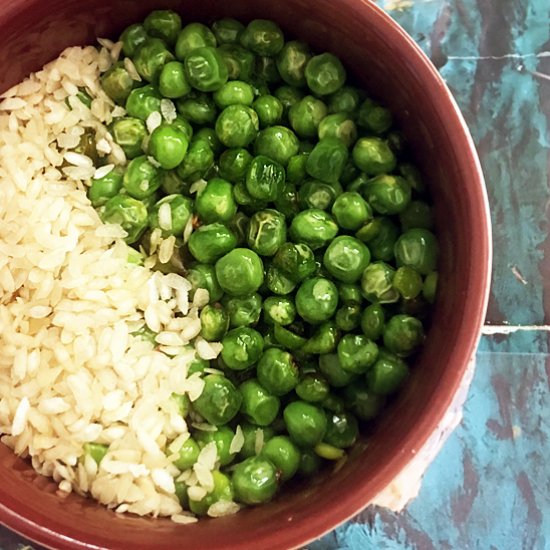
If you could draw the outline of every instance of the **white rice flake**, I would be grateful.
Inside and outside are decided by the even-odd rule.
[[[157,111],[154,111],[147,117],[146,122],[146,126],[149,133],[150,134],[157,128],[162,124],[162,117],[161,113]]]
[[[30,403],[28,398],[24,397],[19,403],[16,410],[12,425],[11,432],[12,436],[18,436],[22,434],[25,429],[27,420],[27,416],[30,408]]]
[[[236,429],[235,434],[230,444],[229,453],[234,454],[240,452],[243,446],[245,441],[244,436],[242,429],[239,424]]]
[[[173,102],[169,99],[163,98],[161,101],[160,107],[161,113],[163,117],[168,123],[172,123],[177,117],[177,113],[176,108]]]

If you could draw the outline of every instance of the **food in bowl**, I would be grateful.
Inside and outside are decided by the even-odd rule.
[[[331,53],[313,54],[305,43],[285,40],[281,29],[272,21],[254,20],[246,26],[233,19],[183,25],[178,14],[162,9],[126,29],[117,43],[100,39],[101,48],[69,48],[60,58],[6,93],[2,105],[2,209],[3,221],[2,369],[0,421],[4,442],[31,461],[36,470],[55,479],[61,491],[88,494],[119,512],[168,516],[183,524],[204,515],[219,516],[271,500],[284,481],[315,474],[325,462],[341,465],[358,436],[360,423],[371,421],[410,375],[406,359],[419,350],[437,283],[437,245],[427,193],[387,109],[347,82],[344,65]]]

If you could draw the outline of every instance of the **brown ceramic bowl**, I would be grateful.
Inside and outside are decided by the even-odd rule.
[[[234,517],[202,521],[190,526],[178,526],[166,520],[118,516],[93,502],[74,495],[59,497],[54,483],[35,474],[29,464],[15,457],[0,444],[0,522],[37,542],[53,548],[167,549],[281,549],[302,546],[357,513],[400,472],[437,426],[449,406],[477,344],[487,302],[491,256],[488,205],[481,171],[469,133],[452,97],[433,66],[403,30],[370,1],[362,0],[4,0],[0,1],[0,92],[57,56],[66,46],[93,43],[96,36],[116,36],[127,24],[142,19],[152,8],[175,8],[188,20],[210,21],[225,15],[241,19],[268,18],[277,21],[289,35],[300,37],[321,51],[330,50],[342,58],[356,78],[374,95],[390,105],[412,145],[418,163],[429,182],[436,207],[437,229],[441,245],[441,289],[427,343],[417,362],[409,384],[375,427],[366,447],[360,445],[341,471],[324,475],[310,483],[289,488],[271,504],[244,510]]]

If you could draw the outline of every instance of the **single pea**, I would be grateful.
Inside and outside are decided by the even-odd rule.
[[[318,95],[327,95],[332,94],[342,87],[346,79],[346,72],[340,60],[335,56],[329,53],[324,53],[313,57],[309,60],[305,68],[305,76],[308,86],[312,92]]]
[[[383,339],[385,347],[390,351],[400,356],[407,356],[415,352],[423,342],[425,337],[422,322],[416,318],[409,315],[401,314],[393,316],[385,325],[383,333]]]
[[[299,189],[298,194],[299,206],[304,210],[310,208],[322,210],[327,210],[331,208],[339,194],[343,191],[339,183],[328,183],[314,179],[309,179]]]
[[[166,170],[170,170],[176,168],[183,160],[186,154],[189,143],[187,136],[176,127],[168,124],[162,124],[154,130],[150,136],[148,148],[149,152],[162,168]]]
[[[173,194],[164,197],[156,203],[151,212],[149,218],[150,227],[154,229],[157,228],[161,229],[163,237],[167,237],[171,235],[181,236],[192,215],[193,209],[193,204],[190,198],[177,194]]]
[[[316,405],[300,400],[292,402],[285,407],[283,415],[287,430],[292,440],[301,447],[312,447],[323,440],[326,432],[327,424],[327,419],[323,409]]]
[[[262,451],[262,456],[270,460],[276,467],[280,474],[282,481],[286,481],[294,476],[298,470],[300,464],[301,454],[297,446],[287,436],[275,436],[266,443]]]
[[[356,237],[362,241],[367,243],[372,256],[376,260],[380,260],[388,262],[394,260],[394,250],[395,244],[400,234],[398,226],[388,217],[377,217],[366,224],[356,233]]]
[[[119,224],[126,233],[125,242],[129,244],[135,243],[141,236],[147,227],[148,221],[147,209],[144,204],[140,201],[127,195],[116,195],[105,203],[101,218],[104,223],[109,224]]]
[[[254,143],[254,148],[256,155],[268,157],[274,161],[284,166],[288,164],[290,158],[298,153],[299,145],[299,141],[295,134],[290,129],[283,126],[271,126],[260,131]]]
[[[393,287],[393,279],[395,275],[395,269],[385,262],[380,261],[369,264],[363,273],[361,280],[361,286],[364,298],[373,303],[391,303],[396,302],[399,298],[399,294]]]
[[[219,45],[224,44],[230,44],[237,43],[240,35],[245,27],[241,22],[231,18],[223,18],[212,23],[212,31],[214,34]]]
[[[203,93],[192,92],[177,100],[176,105],[178,112],[190,122],[197,125],[212,124],[216,119],[217,113],[216,106],[211,96]]]
[[[224,336],[222,341],[223,347],[221,354],[223,360],[226,366],[234,370],[243,370],[251,366],[258,361],[263,351],[263,340],[259,332],[249,327],[242,326],[231,330]]]
[[[400,236],[396,243],[394,248],[396,261],[398,266],[408,266],[414,268],[422,275],[427,275],[436,269],[438,253],[438,245],[437,240],[433,233],[428,230],[419,228],[415,228],[407,231]]]
[[[234,217],[237,211],[237,207],[233,195],[233,186],[227,181],[221,178],[211,178],[208,182],[204,189],[198,195],[195,202],[195,210],[202,220],[207,223],[220,222],[228,222]]]
[[[278,124],[282,120],[283,114],[283,106],[280,100],[275,97],[275,96],[267,94],[259,97],[253,102],[252,106],[259,118],[260,128],[264,128]]]
[[[187,493],[187,486],[184,482],[174,481],[175,491],[175,495],[178,501],[184,510],[189,508],[189,499]]]
[[[114,121],[110,128],[110,132],[115,142],[121,146],[127,158],[131,159],[143,154],[143,150],[142,145],[147,134],[146,126],[142,120],[132,117],[124,117]]]
[[[170,398],[175,404],[177,408],[177,412],[184,418],[189,414],[190,406],[190,400],[187,394],[182,394],[172,393]],[[197,360],[203,361],[195,355],[195,359],[193,361]],[[157,333],[153,333],[155,337]],[[155,342],[154,337],[152,342]]]
[[[250,22],[240,35],[240,41],[242,45],[258,55],[267,56],[273,56],[279,53],[283,47],[284,43],[284,36],[278,25],[272,21],[261,19],[257,19]]]
[[[240,80],[248,82],[251,82],[253,77],[255,61],[255,57],[253,53],[238,44],[223,44],[218,48],[220,53],[224,59],[228,70],[228,78],[231,80]]]
[[[298,334],[293,330],[289,329],[294,329],[295,325],[291,325],[287,328],[275,323],[273,326],[273,336],[274,342],[272,347],[280,346],[285,349],[292,351],[302,348],[306,342],[306,339]]]
[[[300,460],[300,464],[298,472],[301,476],[307,477],[311,477],[318,472],[321,468],[323,460],[315,453],[313,449],[302,449],[302,452]]]
[[[259,504],[270,501],[278,490],[278,476],[276,467],[270,460],[260,457],[251,457],[236,465],[234,469],[232,479],[236,500],[244,504],[251,505]]]
[[[383,307],[379,304],[372,304],[363,310],[361,317],[361,328],[365,336],[372,341],[378,340],[383,333],[385,324],[385,315]]]
[[[154,194],[156,190],[160,187],[160,178],[159,169],[149,162],[146,156],[143,155],[130,161],[123,178],[123,185],[128,194],[134,198],[139,199],[144,199]]]
[[[234,492],[230,478],[226,475],[215,469],[212,473],[214,484],[214,489],[198,501],[189,498],[189,507],[190,511],[199,516],[206,516],[210,507],[217,502],[222,501],[232,502],[234,498]]]
[[[125,107],[128,115],[132,117],[140,119],[144,121],[148,118],[151,113],[156,112],[160,112],[161,97],[156,88],[151,85],[146,85],[141,87],[132,89],[127,99]]]
[[[229,227],[233,230],[237,237],[237,246],[242,247],[246,242],[250,220],[248,216],[242,212],[237,212],[233,219],[229,223]]]
[[[122,62],[117,62],[102,75],[100,79],[102,87],[106,94],[117,103],[124,105],[128,97],[135,86],[136,82],[132,78]]]
[[[176,114],[174,119],[170,123],[173,127],[180,131],[187,139],[189,141],[193,138],[193,128],[188,120],[180,114]],[[195,137],[199,140],[199,133],[197,133]]]
[[[322,442],[315,445],[314,450],[316,454],[322,458],[329,460],[336,461],[340,460],[345,456],[345,452],[341,449],[329,444],[325,442]]]
[[[322,210],[314,209],[309,209],[301,212],[292,220],[289,231],[290,238],[297,243],[302,243],[307,245],[314,250],[323,247],[337,235],[338,231],[338,227],[334,220],[329,214]]]
[[[159,90],[162,95],[167,98],[177,99],[186,95],[191,91],[191,87],[186,78],[183,64],[178,61],[172,61],[164,64],[159,76]]]
[[[181,163],[177,168],[177,174],[184,182],[194,182],[204,177],[207,173],[214,163],[214,153],[207,140],[199,136],[195,136],[191,141],[185,157]]]
[[[141,44],[147,40],[149,36],[143,25],[138,23],[128,26],[122,33],[119,40],[122,42],[122,49],[125,56],[130,57],[134,55],[136,50]]]
[[[179,470],[184,471],[190,469],[196,462],[200,453],[200,447],[194,439],[190,437],[183,443],[177,452],[178,453],[178,457],[173,463]]]
[[[88,190],[88,197],[95,208],[102,206],[110,199],[117,196],[122,187],[124,169],[119,166],[115,166],[110,172],[100,178],[92,178],[91,185]]]
[[[337,237],[330,243],[325,252],[323,258],[323,265],[332,276],[345,283],[354,283],[360,280],[363,273],[370,261],[370,253],[368,248],[360,241],[356,238],[344,235]]]
[[[259,121],[256,112],[251,108],[244,105],[230,105],[221,112],[216,121],[215,127],[216,133],[223,144],[227,147],[246,147],[255,139],[259,129]]]
[[[214,442],[217,449],[217,456],[221,467],[230,464],[234,459],[237,453],[231,453],[230,449],[235,433],[229,426],[218,426],[217,431],[197,431],[195,434],[195,438],[201,448],[205,447],[209,443]]]
[[[264,315],[264,320],[269,324],[278,324],[284,326],[291,324],[294,320],[296,315],[296,309],[293,300],[280,296],[269,296],[264,302],[262,307]]]
[[[352,146],[357,139],[357,129],[353,120],[352,121],[346,113],[336,113],[325,116],[318,124],[318,136],[320,140],[328,137],[340,139],[348,148]]]
[[[378,346],[364,335],[351,334],[347,334],[340,340],[337,350],[339,362],[342,369],[349,371],[355,374],[361,374],[367,371],[374,363],[378,355]]]
[[[412,164],[408,163],[402,163],[398,166],[398,170],[401,176],[405,178],[410,187],[420,194],[424,193],[427,190],[421,176],[420,172],[417,167]]]
[[[286,116],[291,107],[301,99],[305,96],[305,93],[301,90],[292,86],[283,85],[274,90],[273,95],[279,100],[283,106],[283,112]]]
[[[261,296],[255,292],[249,296],[241,297],[225,296],[222,301],[223,304],[230,317],[230,327],[233,328],[245,326],[254,325],[258,322],[261,314],[262,303]]]
[[[166,63],[174,60],[174,56],[166,46],[165,42],[158,38],[149,38],[139,46],[134,53],[133,60],[135,67],[140,76],[145,80],[152,83],[157,83],[162,69]]]
[[[368,389],[379,395],[385,396],[393,394],[400,389],[409,376],[409,369],[405,362],[397,356],[383,351],[373,366],[367,374],[366,378]]]
[[[86,128],[80,137],[78,145],[75,147],[74,152],[78,153],[83,154],[91,158],[94,163],[97,164],[100,162],[100,157],[96,145],[96,132],[90,128]]]
[[[309,47],[305,43],[297,41],[290,41],[285,43],[282,49],[277,56],[277,67],[282,79],[289,85],[297,87],[302,87],[306,85],[305,68],[312,56]]]
[[[201,336],[208,341],[218,341],[222,339],[228,330],[229,326],[229,317],[222,306],[219,304],[212,305],[208,304],[202,309],[200,314],[201,328]]]
[[[414,269],[408,266],[404,266],[399,268],[398,268],[395,274],[393,282],[393,286],[404,299],[410,300],[415,298],[422,292],[423,282],[421,275]]]
[[[309,155],[306,164],[306,171],[313,178],[330,183],[336,183],[339,179],[348,158],[348,150],[342,141],[336,138],[327,137],[319,141],[315,146]]]
[[[320,324],[313,334],[302,347],[301,352],[309,354],[324,354],[332,352],[335,350],[340,338],[340,333],[335,322],[331,321],[327,321],[321,324]]]
[[[391,128],[393,121],[391,111],[368,97],[361,105],[358,113],[357,122],[358,125],[363,128],[374,134],[382,134]]]
[[[261,210],[267,207],[267,201],[263,201],[252,196],[249,192],[244,181],[239,181],[234,185],[233,192],[236,203],[242,207],[240,211],[253,215],[256,211]]]
[[[355,304],[360,305],[363,300],[361,292],[361,288],[359,285],[355,284],[340,283],[338,285],[339,299],[342,304]]]
[[[253,159],[248,168],[246,176],[246,187],[251,196],[257,199],[267,201],[273,201],[281,191],[284,184],[285,176],[285,172],[283,166],[277,162],[263,155],[258,155]]]
[[[299,373],[298,368],[291,354],[285,351],[275,348],[270,348],[265,350],[258,362],[256,370],[258,379],[260,383],[265,388],[274,395],[279,396],[285,395],[294,389],[299,380]]]
[[[406,208],[399,214],[399,219],[403,232],[414,228],[431,229],[433,225],[433,219],[431,207],[425,202],[421,200],[416,200],[410,202]]]
[[[277,295],[285,296],[293,292],[296,286],[296,282],[284,272],[273,265],[270,265],[266,273],[265,283],[268,290]]]
[[[162,39],[168,44],[172,46],[175,44],[181,29],[181,19],[178,13],[171,10],[154,10],[145,19],[143,25],[145,29],[150,36]]]
[[[230,105],[239,105],[252,106],[254,99],[254,91],[251,85],[245,82],[237,80],[231,80],[222,85],[219,89],[214,92],[213,97],[216,104],[221,110]]]
[[[367,182],[365,189],[365,197],[375,211],[381,214],[398,214],[404,210],[410,202],[411,196],[411,190],[405,179],[398,176],[386,175],[380,175]]]
[[[264,277],[264,273],[263,264],[259,256],[251,250],[240,248],[236,248],[228,253],[216,262],[216,274],[221,287],[227,293],[234,296],[245,296],[254,293],[261,287]]]
[[[276,434],[271,426],[260,427],[252,424],[246,421],[240,423],[244,438],[244,442],[239,455],[240,458],[247,458],[259,455],[268,441]]]
[[[348,332],[354,331],[360,326],[361,318],[361,307],[356,304],[347,304],[338,309],[335,316],[335,321],[338,328],[343,331]]]
[[[205,369],[210,366],[210,361],[204,360],[197,356],[196,355],[189,365],[188,371],[187,373],[189,377],[196,372],[204,373]],[[185,417],[187,415],[181,415]]]
[[[88,443],[84,443],[83,448],[84,453],[89,456],[95,461],[98,466],[108,452],[108,446],[103,444],[87,442]]]
[[[287,181],[285,183],[281,192],[274,201],[275,208],[289,220],[299,213],[300,209],[298,203],[298,193],[295,185]]]
[[[241,405],[242,397],[236,387],[225,376],[217,374],[209,374],[203,378],[205,383],[204,388],[200,396],[193,403],[194,410],[204,418],[209,423],[215,425],[221,425],[226,424],[235,417],[239,410]]]
[[[327,381],[322,377],[314,373],[313,374],[309,374],[302,378],[296,387],[295,390],[299,398],[305,401],[315,403],[322,402],[328,395],[330,391],[330,387]]]
[[[368,388],[366,383],[360,380],[356,380],[344,388],[344,393],[347,405],[353,414],[363,421],[368,421],[373,419],[379,414],[385,403],[385,397],[374,393]]]
[[[355,163],[359,169],[369,175],[373,176],[393,171],[396,166],[396,158],[386,141],[376,137],[362,137],[356,143],[353,149],[352,155]]]
[[[218,261],[222,257],[234,249],[236,245],[237,239],[234,233],[225,225],[221,223],[211,223],[213,224],[204,225],[195,230],[191,235],[188,242],[189,250],[195,259],[202,263],[212,264]],[[216,270],[217,278],[223,289],[220,279],[219,274]]]
[[[336,413],[328,415],[327,430],[323,441],[337,448],[344,449],[352,446],[356,441],[359,435],[359,429],[357,420],[354,415],[348,412],[341,413]]]
[[[216,302],[221,299],[223,292],[217,280],[214,267],[212,265],[202,264],[196,264],[187,270],[186,278],[191,283],[193,290],[191,296],[191,300],[195,291],[199,288],[208,290],[209,295],[209,302],[212,303]],[[229,313],[229,311],[224,303],[224,306]]]
[[[302,281],[316,272],[316,266],[314,254],[310,247],[305,244],[300,243],[296,244],[288,242],[282,245],[278,250],[273,260],[273,265],[284,272],[288,276],[297,283]]]
[[[306,321],[313,324],[320,323],[329,319],[335,313],[338,300],[338,293],[335,284],[330,280],[320,277],[314,277],[303,282],[298,289],[296,296],[296,307],[299,315]]]
[[[243,180],[246,174],[246,171],[253,157],[245,148],[234,148],[232,149],[226,149],[219,158],[219,169],[221,177],[233,183]]]
[[[267,426],[272,424],[278,414],[280,406],[280,402],[279,398],[271,394],[255,379],[249,379],[241,384],[239,388],[243,398],[241,408],[241,412],[251,423],[261,426]]]
[[[195,139],[201,139],[207,142],[212,151],[217,158],[225,149],[225,148],[217,136],[213,128],[205,127],[201,127],[195,134]]]
[[[433,271],[426,276],[424,280],[422,291],[423,296],[431,305],[435,302],[437,290],[438,278],[438,271]]]
[[[287,164],[286,171],[287,181],[292,183],[296,185],[300,185],[303,182],[307,175],[306,169],[306,165],[309,153],[301,153],[294,155],[289,159]]]
[[[319,360],[319,370],[327,380],[331,386],[338,388],[345,387],[353,381],[356,375],[350,371],[344,370],[341,365],[337,353],[328,353],[320,355]]]
[[[348,191],[338,196],[335,201],[332,207],[332,213],[336,220],[339,226],[345,229],[353,231],[357,230],[372,218],[372,211],[369,205],[359,193]]]
[[[190,23],[181,30],[178,35],[175,48],[175,52],[176,56],[179,60],[183,61],[188,54],[199,48],[206,47],[215,47],[217,43],[214,35],[207,26],[200,23]]]
[[[184,62],[185,75],[190,85],[194,88],[202,92],[213,92],[221,88],[228,79],[228,73],[227,66],[223,57],[216,48],[209,46],[204,46],[193,50],[186,55]]]
[[[247,243],[249,247],[261,256],[273,256],[279,248],[286,240],[286,228],[285,217],[277,211],[272,209],[266,209],[255,213],[250,219],[250,221],[247,238]]]
[[[351,117],[353,121],[356,120],[361,100],[362,91],[354,87],[348,86],[344,86],[332,94],[328,100],[329,113],[344,113]]]
[[[317,136],[319,124],[326,116],[328,111],[327,107],[323,101],[309,95],[304,97],[294,104],[289,110],[288,115],[291,126],[298,135],[303,138],[312,138]]]

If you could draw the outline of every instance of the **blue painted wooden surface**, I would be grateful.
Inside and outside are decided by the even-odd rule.
[[[550,240],[547,221],[550,179],[550,0],[382,0],[378,1],[407,30],[433,60],[454,93],[474,137],[487,180],[493,218],[495,254],[492,294],[487,319],[488,324],[550,325]],[[309,546],[309,550],[550,550],[550,361],[547,330],[535,329],[506,336],[498,335],[483,338],[478,352],[476,373],[465,410],[463,421],[429,469],[418,497],[402,514],[371,508]],[[26,544],[21,538],[0,528],[0,549],[15,550]]]

